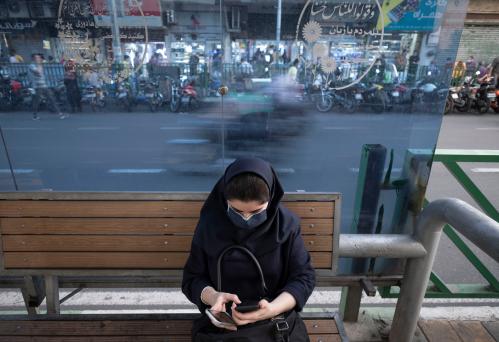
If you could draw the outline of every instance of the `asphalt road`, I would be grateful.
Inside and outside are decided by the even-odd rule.
[[[394,151],[393,180],[400,176],[406,149],[432,149],[437,142],[441,119],[438,115],[390,113],[384,114],[303,113],[299,116],[276,112],[270,116],[258,114],[240,116],[228,105],[222,123],[220,111],[215,108],[195,113],[149,113],[140,108],[131,113],[78,113],[62,121],[51,113],[42,113],[42,121],[32,121],[29,113],[0,114],[0,120],[19,190],[24,191],[48,190],[57,191],[209,191],[228,163],[235,158],[249,154],[263,157],[273,163],[287,191],[337,191],[343,193],[342,232],[351,232],[352,213],[360,160],[360,152],[363,144],[380,144]],[[438,148],[499,149],[499,115],[476,116],[458,114],[446,116],[438,143]],[[468,267],[450,244],[443,239],[435,268],[445,280],[453,282],[482,282],[479,275]],[[497,208],[499,201],[498,165],[470,165],[465,167]],[[472,202],[440,165],[434,165],[427,198],[453,196]],[[15,190],[4,151],[0,155],[0,190]],[[387,191],[381,195],[385,206],[384,232],[388,229],[396,193]],[[496,263],[485,258],[486,264],[499,276],[499,268]],[[486,171],[475,172],[478,167]]]

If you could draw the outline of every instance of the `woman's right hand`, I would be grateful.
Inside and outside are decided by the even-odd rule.
[[[210,310],[219,311],[226,311],[226,307],[225,304],[232,302],[239,304],[241,303],[237,295],[223,292],[219,292],[211,288],[210,288],[205,295],[205,302],[211,306]]]

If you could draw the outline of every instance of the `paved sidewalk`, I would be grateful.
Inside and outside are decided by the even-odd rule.
[[[449,341],[464,342],[488,342],[499,341],[499,299],[427,299],[424,303],[418,328],[414,338],[414,342],[445,342]],[[197,312],[196,308],[192,305],[178,289],[85,289],[66,301],[61,306],[62,314],[103,314]],[[378,295],[374,297],[363,297],[361,310],[358,323],[345,322],[344,325],[351,342],[375,342],[386,341],[390,322],[394,314],[395,299],[383,299]],[[306,311],[317,312],[330,311],[337,311],[341,293],[335,289],[317,289],[307,303]],[[20,291],[16,289],[0,289],[0,315],[11,314],[25,314],[24,304]],[[61,289],[61,299],[69,293],[71,289]],[[45,302],[41,307],[41,312],[45,311]]]

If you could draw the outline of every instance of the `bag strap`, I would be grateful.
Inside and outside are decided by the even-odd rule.
[[[251,251],[244,247],[238,245],[228,246],[225,250],[223,250],[218,258],[217,265],[217,291],[221,293],[222,287],[222,280],[221,263],[223,258],[227,252],[233,249],[237,249],[242,251],[246,253],[252,260],[256,266],[261,280],[261,286],[264,292],[264,295],[267,295],[268,291],[267,288],[261,267],[258,261]]]
[[[278,316],[270,320],[275,323],[274,324],[274,337],[276,342],[289,342],[289,332],[290,328],[288,323],[284,317],[282,316]]]

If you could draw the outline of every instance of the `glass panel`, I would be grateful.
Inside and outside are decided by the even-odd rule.
[[[468,1],[424,0],[262,0],[250,1],[190,0],[180,1],[140,0],[83,0],[39,1],[9,1],[0,8],[0,40],[2,87],[0,98],[0,118],[5,140],[1,160],[1,191],[11,191],[15,179],[9,175],[12,165],[19,190],[88,191],[208,191],[230,161],[240,156],[255,155],[271,161],[288,191],[336,191],[342,194],[342,232],[399,232],[412,230],[411,217],[420,210],[444,108],[450,102],[447,95],[452,70],[456,81],[465,80],[462,70],[454,62]],[[35,106],[40,120],[31,120]],[[9,152],[11,165],[6,160],[5,149]]]
[[[209,190],[222,169],[221,160],[220,98],[216,92],[221,81],[222,67],[221,61],[222,41],[220,3],[213,1],[107,0],[77,0],[43,1],[33,0],[8,3],[0,23],[3,85],[0,103],[3,112],[1,122],[5,130],[6,147],[10,153],[20,191],[42,190],[65,191],[112,191]],[[7,170],[1,191],[11,190]]]

